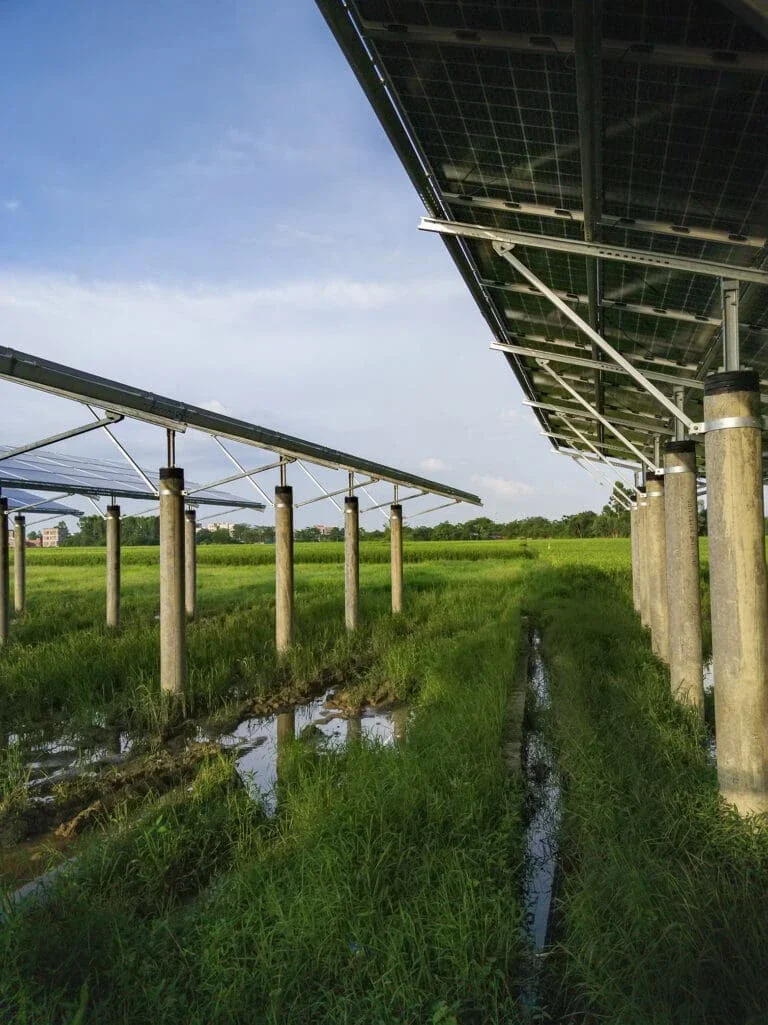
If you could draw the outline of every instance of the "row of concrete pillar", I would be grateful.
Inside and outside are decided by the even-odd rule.
[[[704,404],[710,588],[718,777],[721,794],[744,814],[768,812],[768,592],[766,582],[765,535],[763,498],[762,429],[758,375],[751,371],[729,371],[706,378]],[[648,475],[631,513],[633,600],[643,625],[650,629],[654,653],[669,665],[672,691],[681,700],[701,710],[704,704],[696,462],[695,441],[682,439],[665,445],[663,474]]]
[[[174,694],[183,693],[186,681],[186,621],[195,615],[197,599],[196,515],[194,510],[184,510],[184,472],[179,466],[160,469],[159,484],[160,553],[160,673],[162,690]],[[291,486],[281,485],[275,489],[275,547],[276,593],[275,635],[278,654],[285,654],[292,644],[294,633],[294,567],[293,492]],[[345,562],[345,622],[347,630],[354,631],[359,625],[359,499],[355,496],[347,496],[344,504]],[[106,514],[106,620],[108,627],[116,629],[120,624],[120,565],[121,535],[120,506],[109,505]],[[0,646],[8,641],[10,590],[7,500],[0,498]],[[403,611],[402,506],[394,503],[390,510],[391,542],[391,596],[393,614]],[[25,537],[23,516],[16,516],[14,537],[15,612],[22,613],[25,603]]]

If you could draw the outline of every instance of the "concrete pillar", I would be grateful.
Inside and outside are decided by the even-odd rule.
[[[664,662],[669,662],[669,633],[666,540],[664,479],[662,475],[649,474],[646,479],[646,496],[647,500],[646,517],[647,555],[645,567],[647,578],[649,605],[649,613],[653,652]]]
[[[289,649],[293,641],[294,599],[294,550],[293,527],[293,495],[291,486],[282,485],[275,488],[275,548],[276,570],[276,645],[278,654],[283,654]]]
[[[668,595],[670,676],[672,692],[678,699],[695,707],[703,714],[704,705],[698,535],[698,513],[696,487],[696,453],[694,440],[680,440],[666,443],[664,457],[665,509]]]
[[[347,630],[353,631],[357,629],[359,624],[359,501],[357,497],[347,496],[344,503],[344,534],[345,556],[345,622]]]
[[[0,498],[0,646],[7,644],[9,637],[10,603],[9,543],[8,536],[8,517],[7,513],[8,507],[7,499]]]
[[[645,484],[638,488],[637,519],[638,588],[639,612],[642,627],[650,629],[650,608],[649,585],[647,568],[648,562],[648,546],[647,515],[648,505]]]
[[[391,507],[390,521],[391,543],[391,600],[393,613],[401,613],[403,609],[403,551],[402,528],[402,506],[394,503]]]
[[[196,512],[193,508],[185,511],[185,611],[188,619],[193,619],[196,612],[197,583],[196,534],[197,529],[196,518]]]
[[[121,512],[119,505],[107,505],[105,524],[106,532],[106,623],[109,628],[116,629],[120,627],[121,593]]]
[[[753,371],[728,371],[705,379],[704,418],[708,428],[705,437],[713,658],[718,772],[720,791],[743,814],[768,812],[768,603],[766,579],[759,380]]]
[[[14,518],[14,610],[16,614],[21,614],[25,611],[26,599],[26,546],[25,517],[18,513]]]
[[[160,504],[160,663],[161,687],[164,693],[176,696],[183,695],[186,682],[186,633],[184,565],[184,509],[183,500],[184,476],[182,468],[170,467],[160,470],[159,486]]]
[[[640,579],[639,562],[638,539],[638,512],[637,501],[632,504],[630,512],[631,567],[633,604],[635,611],[639,613],[640,609]]]

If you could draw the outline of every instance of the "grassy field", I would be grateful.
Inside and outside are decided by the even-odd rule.
[[[389,613],[388,570],[380,544],[362,550],[363,629],[351,640],[343,629],[342,573],[334,544],[302,547],[297,564],[297,646],[285,665],[276,664],[273,643],[273,575],[259,550],[210,549],[200,567],[200,618],[190,629],[190,714],[230,709],[243,700],[298,697],[328,678],[343,682],[357,698],[408,700],[411,708],[407,742],[396,748],[356,742],[331,755],[298,740],[286,750],[277,815],[271,817],[237,785],[229,759],[206,758],[192,783],[110,811],[79,844],[77,866],[59,881],[48,902],[13,916],[0,930],[0,1020],[19,1023],[288,1022],[475,1025],[529,1020],[518,1002],[530,961],[520,904],[526,802],[523,783],[504,771],[505,709],[514,671],[523,614],[541,631],[553,702],[542,723],[564,778],[561,858],[552,949],[547,957],[540,1019],[633,1025],[757,1025],[768,1020],[768,830],[759,820],[741,821],[719,802],[706,731],[670,699],[668,678],[631,609],[628,541],[599,540],[417,545],[406,571],[407,611],[394,620]],[[141,551],[125,567],[125,629],[115,638],[102,628],[103,582],[92,551],[68,565],[43,552],[29,566],[30,607],[3,656],[0,701],[4,724],[87,722],[97,713],[135,729],[157,729],[163,720],[157,697],[156,552]],[[19,791],[13,744],[0,759],[0,806]]]

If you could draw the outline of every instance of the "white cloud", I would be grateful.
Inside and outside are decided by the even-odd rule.
[[[535,418],[528,407],[521,409],[511,409],[502,411],[500,415],[500,419],[504,425],[514,428],[535,426],[536,422]]]
[[[534,494],[534,488],[530,485],[523,482],[502,478],[487,474],[475,474],[472,478],[472,483],[481,489],[485,489],[502,498],[514,498],[530,496]]]
[[[8,199],[3,202],[3,205],[6,210],[12,213],[14,213],[20,208],[21,204],[19,200],[14,198],[15,199]]]
[[[431,472],[444,471],[449,469],[448,464],[439,458],[433,457],[429,457],[421,461],[420,468],[425,471]]]

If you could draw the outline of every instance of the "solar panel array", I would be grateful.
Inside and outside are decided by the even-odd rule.
[[[768,41],[721,3],[693,0],[544,0],[514,4],[495,0],[341,0],[317,0],[433,216],[448,220],[575,240],[590,238],[605,244],[756,268],[768,265]],[[608,341],[643,370],[662,372],[700,382],[686,391],[686,413],[700,420],[703,377],[721,364],[720,282],[715,278],[600,259],[597,283],[597,327]],[[469,240],[451,250],[498,340],[547,351],[590,356],[590,343],[552,305],[521,280],[487,241]],[[638,422],[629,437],[651,453],[654,433],[672,433],[672,420],[631,378],[602,370],[602,404],[607,418]],[[522,246],[515,254],[587,319],[589,261],[584,256]],[[741,286],[741,365],[755,367],[768,385],[768,287],[748,283]],[[574,400],[528,357],[514,355],[509,360],[530,399],[576,409]],[[557,363],[558,372],[591,401],[596,397],[594,370]],[[592,46],[579,50],[578,12],[594,12]],[[538,408],[540,423],[555,434],[563,428],[556,413]],[[593,419],[578,424],[596,444],[603,436]],[[580,110],[580,97],[591,86],[591,101]],[[586,132],[593,159],[585,165]],[[672,383],[658,385],[671,396]]]
[[[53,450],[31,452],[2,459],[2,453],[10,449],[0,447],[0,487],[5,495],[9,494],[6,489],[19,485],[42,490],[96,497],[147,500],[155,500],[158,484],[158,473],[144,471],[152,484],[153,491],[138,472],[125,462],[76,456]],[[238,495],[218,489],[207,489],[196,494],[190,494],[185,499],[186,504],[259,510],[264,510],[264,504],[246,499]],[[192,481],[185,481],[186,487],[191,493],[197,487]]]

